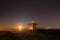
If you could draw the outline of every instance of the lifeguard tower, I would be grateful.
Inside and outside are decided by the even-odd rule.
[[[32,22],[27,25],[29,25],[28,29],[31,31],[37,31],[37,26],[38,24],[34,22],[36,21],[32,21]]]

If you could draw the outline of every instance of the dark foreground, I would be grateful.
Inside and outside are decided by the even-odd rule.
[[[36,31],[38,32],[25,32],[13,33],[9,31],[0,31],[0,40],[60,40],[60,30],[46,30],[40,29],[38,30]]]

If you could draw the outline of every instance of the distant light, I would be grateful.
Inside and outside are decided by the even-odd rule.
[[[30,22],[33,23],[35,23],[35,21]]]

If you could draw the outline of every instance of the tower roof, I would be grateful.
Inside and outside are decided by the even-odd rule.
[[[37,23],[36,22],[32,20],[28,25],[32,24],[36,24],[37,26]]]

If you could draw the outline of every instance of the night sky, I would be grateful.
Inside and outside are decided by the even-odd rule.
[[[0,8],[1,12],[0,13],[0,25],[13,26],[13,25],[22,24],[26,26],[27,26],[27,24],[33,20],[37,22],[35,23],[38,23],[39,27],[47,27],[45,26],[49,27],[53,26],[60,27],[60,1],[56,0],[3,0],[1,1],[0,2],[1,3]]]

